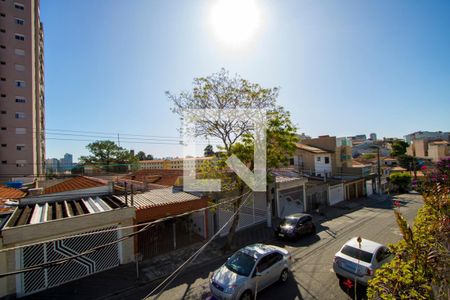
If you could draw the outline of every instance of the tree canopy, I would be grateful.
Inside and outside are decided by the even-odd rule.
[[[282,108],[276,105],[276,99],[278,95],[278,88],[263,88],[259,84],[250,82],[238,76],[231,76],[224,68],[220,72],[204,77],[194,79],[193,90],[176,95],[166,92],[173,105],[172,110],[180,116],[184,122],[189,121],[184,119],[184,112],[190,109],[241,110],[252,109],[261,112],[265,112],[267,121],[266,142],[266,161],[267,171],[287,164],[295,149],[295,144],[298,140],[296,129],[290,118],[290,114]],[[222,188],[239,191],[241,196],[233,205],[235,213],[241,204],[246,187],[244,183],[238,176],[230,175],[226,166],[225,162],[230,156],[235,155],[252,171],[254,170],[254,150],[257,133],[253,124],[241,115],[233,116],[228,115],[224,118],[216,114],[203,113],[196,115],[194,135],[217,139],[222,142],[219,146],[218,162],[204,165],[200,172],[199,177],[211,179],[216,178],[222,179]],[[227,243],[224,248],[230,248],[239,219],[239,213],[237,213],[229,230]]]
[[[115,142],[108,140],[103,140],[99,141],[96,141],[89,144],[86,147],[92,155],[82,156],[78,159],[81,165],[92,165],[96,166],[105,171],[124,171],[128,170],[128,165],[137,163],[135,158],[130,151],[119,146]]]
[[[409,145],[407,142],[401,140],[397,140],[392,143],[392,147],[391,156],[396,157],[400,155],[404,155],[406,153],[406,149],[407,149]]]

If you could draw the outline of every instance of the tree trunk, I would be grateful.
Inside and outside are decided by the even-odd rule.
[[[233,219],[232,223],[227,236],[226,242],[222,248],[223,252],[230,250],[234,241],[234,238],[235,234],[239,221],[239,212],[237,212],[242,203],[243,200],[244,186],[240,188],[239,195],[240,195],[238,199],[234,204],[234,209],[233,213],[237,213],[236,214]]]

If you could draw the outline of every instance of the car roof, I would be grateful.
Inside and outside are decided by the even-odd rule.
[[[303,213],[293,213],[295,214],[288,215],[284,218],[289,219],[299,219],[303,217],[311,217],[311,215]]]
[[[255,244],[249,245],[239,250],[240,251],[248,255],[257,259],[258,259],[262,256],[275,251],[276,249],[268,245],[257,243]]]
[[[379,248],[384,247],[385,247],[383,244],[379,243],[363,238],[361,238],[361,250],[372,253],[375,253]],[[345,243],[344,246],[347,245],[355,248],[359,248],[359,244],[357,240],[359,238],[355,237]]]

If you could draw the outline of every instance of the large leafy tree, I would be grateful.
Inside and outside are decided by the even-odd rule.
[[[401,140],[397,140],[392,143],[392,147],[391,156],[395,157],[406,154],[406,149],[407,149],[409,145],[407,142]]]
[[[194,79],[192,91],[176,94],[166,93],[173,104],[172,110],[182,117],[184,112],[188,109],[214,109],[223,110],[232,109],[236,110],[255,109],[266,111],[268,120],[266,137],[267,141],[267,170],[281,166],[287,163],[289,157],[295,151],[295,144],[298,140],[295,127],[291,122],[289,113],[276,105],[276,99],[278,95],[278,88],[264,88],[256,83],[252,83],[238,76],[231,76],[224,68],[220,72],[204,77]],[[204,113],[196,117],[194,136],[202,136],[206,138],[214,138],[220,141],[218,158],[218,162],[203,166],[199,176],[205,178],[222,178],[222,190],[238,192],[240,196],[233,204],[234,213],[240,206],[247,187],[239,177],[229,172],[224,161],[232,155],[236,155],[252,172],[254,168],[253,152],[255,141],[254,125],[246,119],[229,117],[221,118],[216,115]],[[239,213],[236,213],[229,230],[227,242],[224,249],[231,247],[239,220]]]
[[[136,159],[129,150],[123,148],[117,145],[115,142],[107,140],[103,140],[99,141],[96,141],[89,144],[86,147],[92,155],[82,156],[78,159],[81,165],[93,165],[98,167],[106,171],[124,171],[128,170],[128,165],[132,165],[136,164]]]

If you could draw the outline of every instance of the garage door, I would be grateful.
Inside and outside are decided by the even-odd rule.
[[[334,205],[344,200],[344,191],[342,183],[337,185],[331,186],[329,188],[329,203],[330,205]]]
[[[114,243],[99,250],[82,256],[76,257],[64,263],[52,266],[45,269],[39,269],[21,274],[18,279],[17,290],[17,294],[19,297],[27,295],[69,282],[86,276],[118,266],[120,263],[118,243]],[[98,246],[118,240],[117,231],[113,230],[108,232],[65,239],[57,241],[26,247],[20,250],[20,268],[28,268],[45,263],[48,263],[77,255]],[[118,227],[110,227],[105,229],[113,229]]]

